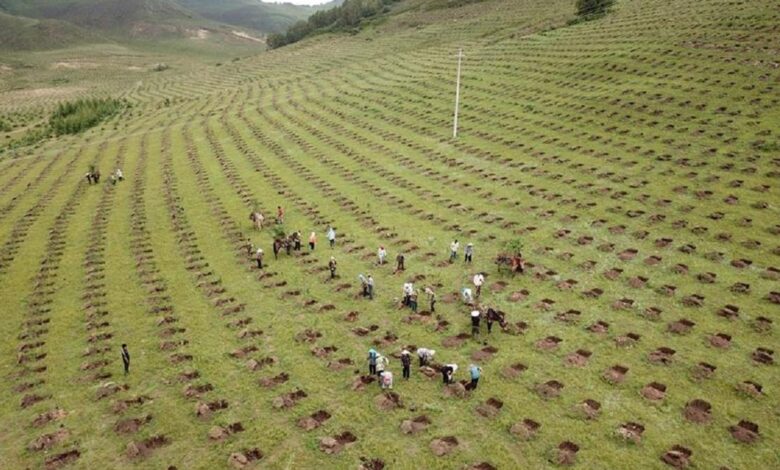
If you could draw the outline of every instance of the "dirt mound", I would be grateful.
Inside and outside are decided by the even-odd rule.
[[[274,377],[265,377],[258,380],[259,385],[265,388],[272,388],[280,384],[287,382],[289,380],[289,376],[286,372],[282,372]]]
[[[710,422],[712,418],[711,411],[711,405],[707,401],[699,399],[695,399],[688,402],[683,410],[683,415],[688,421],[701,424]]]
[[[359,316],[359,312],[355,311],[351,311],[346,314],[345,315],[343,319],[348,322],[356,322]]]
[[[333,437],[327,437],[321,438],[319,444],[320,450],[327,454],[335,454],[339,453],[347,446],[357,441],[357,437],[349,431]]]
[[[688,334],[696,324],[694,322],[686,319],[681,319],[674,322],[668,324],[667,331],[674,334],[683,335]]]
[[[63,410],[58,408],[44,413],[39,414],[33,421],[32,425],[36,427],[40,427],[52,421],[56,421],[63,418],[68,414]]]
[[[70,432],[66,428],[61,428],[55,432],[42,435],[36,439],[27,446],[27,449],[31,451],[37,451],[46,450],[63,441],[70,436]]]
[[[415,434],[419,433],[423,431],[431,424],[431,420],[425,415],[421,415],[414,418],[405,420],[402,422],[400,428],[402,433],[407,434]]]
[[[331,418],[331,414],[324,410],[320,410],[308,416],[304,417],[298,420],[297,425],[306,431],[310,431],[319,427],[326,421]]]
[[[556,380],[551,380],[544,383],[536,385],[535,390],[540,397],[544,399],[550,399],[558,397],[565,385]]]
[[[497,470],[497,467],[496,467],[491,464],[487,462],[479,462],[481,463],[477,463],[464,467],[465,470]]]
[[[459,442],[457,438],[453,436],[444,436],[446,437],[437,438],[433,440],[430,444],[431,451],[438,457],[441,457],[449,454],[456,450],[459,444]]]
[[[688,467],[690,464],[690,458],[692,454],[691,450],[681,446],[675,445],[661,456],[661,460],[668,465],[678,469],[682,469]]]
[[[569,441],[560,442],[555,455],[551,461],[555,464],[563,466],[568,466],[573,465],[576,461],[576,456],[579,450],[579,446]]]
[[[501,372],[502,376],[508,379],[514,379],[527,369],[526,365],[522,363],[516,363],[504,368]]]
[[[512,292],[508,297],[509,302],[520,302],[525,300],[530,294],[529,290],[523,289],[521,290]]]
[[[452,397],[457,398],[465,398],[469,395],[469,391],[466,387],[464,382],[458,382],[446,385],[443,390],[443,395],[448,398]]]
[[[496,398],[490,398],[483,403],[477,406],[476,411],[481,416],[488,418],[492,418],[497,416],[504,404],[503,401]]]
[[[565,363],[577,367],[584,367],[587,363],[589,359],[592,354],[590,351],[580,349],[566,356]]]
[[[504,281],[497,281],[489,286],[490,291],[493,293],[499,293],[505,290],[508,284]]]
[[[618,436],[624,439],[638,444],[641,440],[642,435],[645,429],[643,425],[635,422],[626,422],[618,427],[617,432]]]
[[[143,425],[151,421],[152,417],[151,415],[146,415],[140,418],[130,418],[122,419],[117,422],[114,427],[114,431],[118,434],[128,434],[137,432]]]
[[[592,420],[598,417],[600,413],[601,404],[597,401],[592,399],[586,399],[580,403],[575,406],[575,411],[584,418],[588,420]]]
[[[287,393],[275,398],[272,402],[272,406],[277,409],[288,409],[296,405],[298,401],[308,396],[303,390],[295,390],[295,391]]]
[[[216,400],[208,403],[200,402],[196,405],[195,411],[197,416],[203,420],[210,419],[214,412],[228,407],[228,402],[224,400]]]
[[[210,440],[215,441],[221,441],[233,434],[244,431],[244,428],[241,422],[237,422],[224,427],[220,426],[213,426],[209,431],[208,436]]]
[[[676,352],[675,350],[667,347],[660,347],[650,353],[648,357],[648,360],[653,363],[658,364],[667,365],[671,363]]]
[[[126,450],[126,455],[130,458],[140,458],[147,457],[155,449],[170,444],[170,439],[163,435],[157,435],[139,442],[132,442],[127,445]]]
[[[641,391],[641,395],[648,400],[653,401],[660,401],[665,398],[666,392],[667,387],[663,384],[656,382],[651,382],[644,387]]]
[[[614,365],[606,370],[601,376],[609,383],[614,384],[618,384],[623,382],[625,378],[625,374],[629,371],[628,367],[620,365]]]
[[[322,337],[322,333],[318,331],[307,328],[295,335],[295,340],[300,342],[311,343],[315,342],[318,339]]]
[[[360,391],[365,390],[366,386],[376,381],[377,380],[376,376],[359,376],[354,379],[351,387],[353,391]]]
[[[768,318],[763,316],[759,316],[752,323],[754,330],[760,333],[765,333],[771,331],[772,327],[772,320]]]
[[[759,347],[751,355],[753,361],[759,364],[770,365],[774,362],[773,356],[775,351],[767,348]]]
[[[472,360],[477,361],[485,361],[490,359],[498,352],[498,348],[492,346],[488,346],[474,352],[471,356]]]
[[[228,459],[228,465],[236,469],[242,469],[256,461],[261,460],[264,456],[262,452],[259,449],[256,448],[247,450],[239,452],[235,452],[230,455]]]
[[[447,337],[442,342],[442,346],[452,348],[457,348],[461,346],[466,341],[472,337],[466,333],[462,333],[455,336]]]
[[[698,381],[707,379],[711,378],[714,374],[717,368],[713,365],[705,362],[700,362],[694,366],[691,370],[691,375],[693,379]]]
[[[360,457],[361,463],[358,468],[358,470],[383,470],[385,467],[385,462],[379,459],[369,459],[364,457]]]
[[[728,429],[734,439],[743,443],[753,443],[760,437],[758,425],[749,421],[740,420],[738,424],[729,427]]]
[[[49,457],[45,461],[44,466],[45,470],[55,470],[59,468],[70,464],[76,461],[80,456],[80,451],[74,449]]]
[[[725,333],[716,333],[718,334],[710,335],[709,342],[713,347],[721,349],[726,349],[730,347],[732,336]]]
[[[403,405],[399,395],[394,392],[385,391],[385,392],[375,397],[374,402],[378,409],[385,411],[389,411],[394,409],[403,408]]]
[[[540,340],[535,343],[536,348],[543,351],[551,351],[557,349],[559,345],[562,341],[562,339],[555,336],[549,336]]]
[[[542,424],[527,418],[522,421],[514,424],[510,427],[510,432],[514,435],[523,440],[529,440],[533,438],[537,433]]]

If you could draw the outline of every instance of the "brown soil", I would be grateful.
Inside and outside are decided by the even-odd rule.
[[[456,450],[459,444],[458,439],[453,436],[446,436],[440,438],[434,439],[430,444],[431,451],[438,457],[441,457],[449,454]]]
[[[666,347],[660,347],[655,350],[649,354],[649,361],[653,363],[667,365],[671,363],[676,352],[676,351],[670,348]]]
[[[140,418],[130,418],[122,419],[117,422],[114,427],[114,431],[118,434],[129,434],[137,432],[144,424],[148,423],[152,419],[151,415],[147,415]]]
[[[774,360],[773,357],[774,351],[763,347],[758,347],[752,354],[751,356],[754,362],[761,364],[769,365],[773,364]]]
[[[754,330],[758,332],[763,333],[771,331],[772,325],[772,320],[765,317],[761,316],[754,319],[753,326]]]
[[[385,467],[385,462],[379,459],[370,459],[361,457],[361,463],[358,468],[358,470],[383,470]]]
[[[515,291],[513,292],[508,296],[508,300],[512,302],[519,302],[525,300],[530,294],[528,290],[522,289],[524,290]]]
[[[615,338],[615,342],[616,346],[621,347],[631,347],[635,345],[640,339],[641,335],[634,333],[627,333],[627,334],[619,336]]]
[[[522,421],[513,424],[510,430],[512,434],[523,440],[529,440],[533,438],[536,434],[540,428],[541,424],[533,420],[527,418]]]
[[[466,398],[469,394],[469,393],[464,384],[460,382],[455,382],[457,383],[450,384],[444,387],[443,392],[443,396],[447,397]]]
[[[472,360],[477,361],[485,361],[491,359],[498,351],[498,349],[492,346],[488,346],[474,352],[471,356]]]
[[[564,386],[563,384],[555,380],[551,380],[549,381],[538,385],[534,388],[539,396],[544,399],[549,399],[554,398],[559,396]]]
[[[573,465],[576,461],[576,455],[579,450],[579,446],[569,441],[565,441],[559,444],[556,455],[553,461],[556,465],[567,466]]]
[[[752,397],[757,398],[763,395],[763,389],[762,385],[752,381],[748,381],[741,382],[737,387],[738,390]]]
[[[68,465],[76,461],[80,456],[80,451],[74,449],[49,457],[45,461],[44,466],[45,470],[55,470],[66,465]]]
[[[268,388],[272,388],[289,380],[289,375],[285,371],[273,377],[267,377],[259,379],[259,383],[261,387]]]
[[[254,449],[246,450],[239,452],[235,452],[230,455],[228,459],[228,465],[236,469],[242,469],[254,462],[259,460],[264,457],[263,453],[259,449],[255,448]]]
[[[645,429],[643,425],[635,422],[626,422],[618,427],[617,432],[619,436],[625,439],[638,444],[641,440],[642,435]]]
[[[678,469],[682,469],[688,467],[690,463],[690,458],[692,454],[692,451],[679,445],[675,445],[668,451],[661,456],[661,460],[668,465]]]
[[[272,406],[277,409],[288,409],[296,405],[298,401],[299,401],[307,396],[306,392],[302,390],[297,390],[280,396],[273,399]]]
[[[497,281],[489,286],[490,291],[493,293],[497,293],[501,292],[506,289],[507,285],[508,285],[506,282],[502,281]]]
[[[587,399],[577,405],[576,404],[577,409],[584,418],[590,420],[596,419],[599,416],[600,412],[601,405],[597,400]]]
[[[444,347],[455,348],[459,347],[472,336],[466,333],[462,333],[455,336],[448,337],[443,340],[442,343]]]
[[[311,415],[299,419],[297,423],[299,427],[300,427],[306,431],[309,431],[319,427],[332,416],[326,410],[319,410]]]
[[[481,416],[488,418],[492,418],[497,416],[503,406],[504,405],[502,401],[496,398],[489,398],[488,400],[481,404],[477,406],[476,411]]]
[[[514,379],[527,369],[526,365],[522,363],[515,363],[503,369],[501,373],[505,378],[510,379]]]
[[[375,397],[374,402],[378,409],[382,411],[388,411],[400,408],[403,408],[403,405],[399,395],[397,393],[385,391],[385,392]]]
[[[641,391],[642,396],[651,401],[659,401],[665,399],[666,389],[666,385],[656,382],[651,382],[644,387]]]
[[[579,310],[569,309],[569,310],[557,314],[555,317],[556,320],[569,324],[574,324],[578,322],[580,318],[581,313]]]
[[[732,305],[725,305],[724,307],[718,310],[717,315],[724,318],[728,320],[736,320],[739,316],[739,307]]]
[[[535,345],[537,349],[548,351],[552,350],[557,349],[558,345],[562,342],[562,339],[554,336],[549,336],[541,340],[537,341]]]
[[[424,415],[420,415],[412,419],[404,420],[401,424],[400,428],[402,433],[407,434],[416,434],[421,432],[425,430],[431,423],[431,419]]]
[[[679,320],[668,324],[667,330],[672,333],[681,335],[688,334],[692,329],[695,325],[695,323],[689,320],[685,319],[681,319]]]
[[[70,433],[67,429],[61,428],[55,432],[42,435],[36,439],[27,446],[27,449],[31,451],[37,451],[46,450],[63,441],[69,437]]]
[[[709,337],[709,341],[712,346],[721,349],[725,349],[729,347],[731,343],[731,335],[723,333],[718,333]]]
[[[707,423],[712,420],[711,409],[711,405],[706,401],[699,399],[695,399],[688,402],[683,411],[683,415],[688,421],[699,424]]]
[[[754,442],[759,439],[760,435],[758,425],[749,421],[740,420],[738,424],[728,427],[729,431],[734,439],[740,442],[749,444]]]
[[[628,372],[629,368],[625,366],[619,365],[614,365],[605,371],[602,376],[606,381],[613,384],[617,384],[622,383],[625,379],[625,374]]]
[[[587,363],[589,359],[592,354],[590,351],[580,349],[568,355],[565,360],[567,364],[577,367],[584,367]]]
[[[130,458],[143,458],[149,456],[154,449],[170,444],[170,439],[163,435],[157,435],[140,442],[132,442],[127,445],[126,450],[126,455]]]
[[[320,450],[327,454],[336,454],[342,451],[347,446],[357,441],[357,437],[349,432],[345,432],[337,436],[321,438],[319,444]]]
[[[318,331],[306,328],[304,331],[299,332],[295,337],[296,341],[310,343],[317,341],[317,339],[322,337],[322,333]]]
[[[360,313],[356,311],[352,311],[344,315],[344,320],[348,322],[353,322],[357,321],[359,314]]]
[[[378,379],[374,376],[359,376],[354,379],[351,387],[353,391],[361,391],[365,389],[367,385],[376,381]]]
[[[32,424],[36,427],[40,427],[52,421],[56,421],[64,418],[67,414],[64,410],[60,409],[56,409],[40,414],[33,420]]]

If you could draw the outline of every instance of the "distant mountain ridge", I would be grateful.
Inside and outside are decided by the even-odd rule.
[[[204,39],[210,35],[229,36],[231,40],[242,40],[242,36],[233,34],[235,29],[249,29],[248,34],[257,37],[280,31],[322,9],[334,6],[343,0],[338,0],[318,7],[266,3],[256,0],[0,0],[0,40],[0,49],[9,50],[41,49],[61,47],[101,38],[121,41],[126,39],[185,38]]]

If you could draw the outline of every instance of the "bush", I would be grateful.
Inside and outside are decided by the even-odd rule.
[[[80,99],[73,102],[61,103],[49,119],[49,126],[52,132],[57,135],[70,134],[75,134],[94,126],[109,117],[117,113],[123,106],[123,102],[115,99]]]
[[[605,15],[614,4],[614,0],[576,0],[577,15],[584,18],[596,18]]]
[[[521,238],[516,238],[506,242],[505,247],[506,252],[516,255],[521,255],[523,248],[523,242]]]

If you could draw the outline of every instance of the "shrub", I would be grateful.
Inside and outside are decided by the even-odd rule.
[[[105,119],[115,114],[123,107],[124,103],[121,101],[113,99],[79,99],[79,100],[60,104],[51,116],[49,120],[49,126],[52,132],[57,135],[70,134],[78,133],[96,125]]]
[[[614,4],[614,0],[576,0],[577,15],[582,18],[593,19],[605,15]]]

